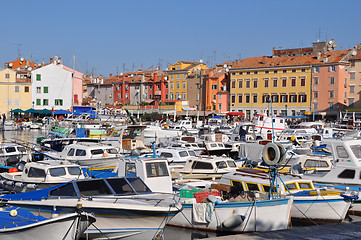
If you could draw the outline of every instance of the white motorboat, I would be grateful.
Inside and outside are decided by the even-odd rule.
[[[32,212],[40,215],[46,217],[50,216],[54,209],[61,214],[73,212],[80,204],[85,212],[93,213],[97,221],[85,231],[87,239],[139,239],[139,240],[156,238],[162,231],[166,223],[177,213],[182,209],[181,205],[176,202],[173,194],[159,193],[153,193],[144,183],[140,178],[128,177],[126,178],[112,178],[102,179],[80,180],[74,181],[54,187],[31,192],[4,195],[0,197],[2,201],[15,206],[22,207]]]
[[[189,160],[195,157],[196,155],[197,154],[193,150],[186,148],[175,147],[175,148],[168,147],[166,148],[159,148],[156,150],[156,154],[162,157],[167,158],[169,163],[174,165],[175,164],[184,164]]]
[[[21,240],[25,239],[30,240],[50,240],[48,239],[74,240],[79,239],[85,230],[87,229],[89,225],[95,222],[95,218],[90,214],[82,212],[75,212],[53,217],[48,219],[41,216],[35,215],[24,209],[17,207],[9,206],[5,206],[0,209],[0,235],[2,239],[11,240]]]
[[[114,167],[116,164],[120,156],[116,148],[112,146],[106,144],[98,143],[89,143],[81,142],[79,143],[75,143],[65,146],[61,152],[42,152],[47,157],[53,159],[64,160],[84,166],[91,168],[101,168]]]
[[[17,171],[12,171],[0,173],[0,186],[6,190],[12,192],[23,192],[32,191],[49,187],[53,186],[70,181],[80,179],[84,179],[84,176],[82,170],[79,165],[63,161],[55,160],[43,160],[45,161],[31,162],[26,163],[22,162],[15,170]]]
[[[28,157],[28,154],[26,148],[22,146],[15,143],[12,143],[4,142],[0,144],[0,164],[7,166],[14,166],[20,162],[22,161],[26,161]]]

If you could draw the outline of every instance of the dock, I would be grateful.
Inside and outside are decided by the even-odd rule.
[[[266,232],[259,232],[244,234],[232,235],[216,237],[207,239],[212,240],[250,240],[281,239],[304,240],[346,240],[361,239],[361,221],[357,222],[346,222],[338,224],[330,224],[318,226],[298,227],[294,227],[290,229],[274,231]]]

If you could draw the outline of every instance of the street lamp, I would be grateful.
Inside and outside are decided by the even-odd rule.
[[[288,116],[288,112],[287,107],[288,109],[287,103],[285,106],[285,116]]]

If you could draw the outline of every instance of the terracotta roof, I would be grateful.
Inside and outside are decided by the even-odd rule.
[[[34,67],[36,64],[24,58],[22,58],[11,62],[5,63],[5,66],[8,66],[9,69],[15,69],[20,67],[21,68],[26,67],[24,66],[28,66],[32,67],[32,71],[34,68]]]
[[[313,47],[308,47],[310,48],[304,48],[288,49],[281,49],[277,50],[273,49],[273,55],[285,55],[302,54],[312,54],[313,50]]]
[[[243,68],[245,69],[250,68],[264,68],[271,67],[294,66],[298,66],[314,64],[320,64],[324,63],[324,57],[327,57],[327,63],[337,63],[344,59],[348,53],[350,53],[350,49],[346,50],[333,50],[329,51],[324,54],[323,53],[319,59],[317,59],[317,55],[313,55],[291,56],[280,57],[274,56],[268,56],[254,57],[246,58],[232,69]]]

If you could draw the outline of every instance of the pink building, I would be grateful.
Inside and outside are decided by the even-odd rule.
[[[63,65],[64,69],[68,71],[73,73],[72,76],[72,85],[73,101],[73,105],[80,106],[82,105],[83,97],[83,76],[84,74],[73,69],[67,66]]]
[[[325,54],[318,53],[316,59],[312,59],[313,64],[312,73],[312,101],[311,105],[312,111],[319,112],[325,112],[332,115],[338,115],[338,113],[346,108],[349,89],[348,83],[350,76],[348,70],[349,63],[348,59],[351,55],[351,50],[333,50],[325,52]]]

